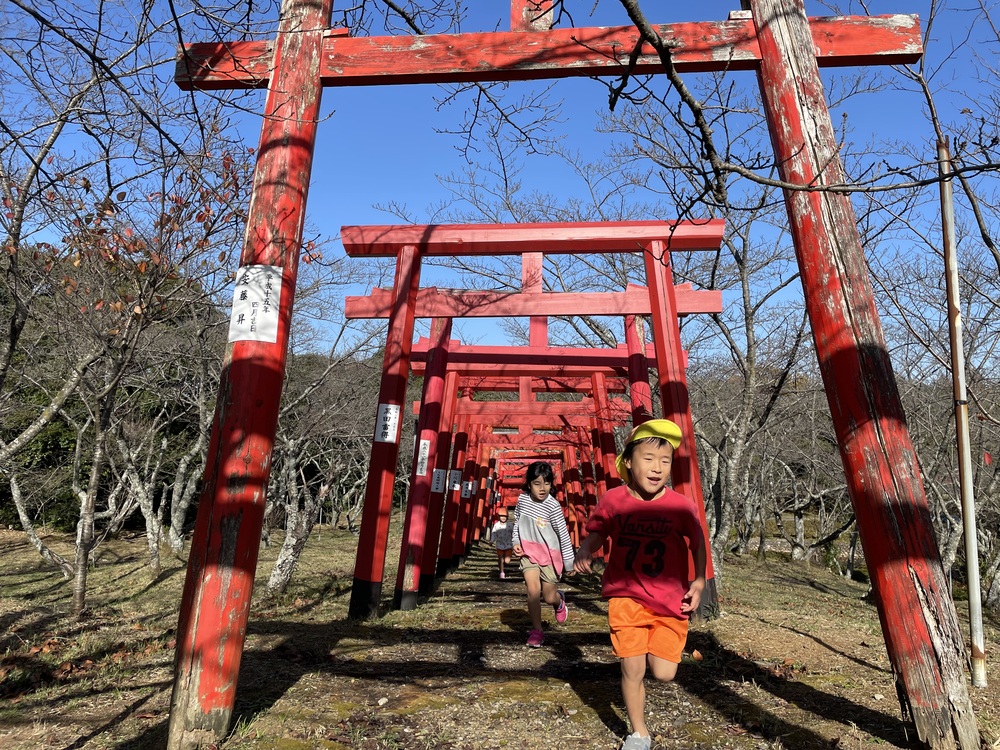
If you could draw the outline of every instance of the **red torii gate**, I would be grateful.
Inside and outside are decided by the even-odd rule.
[[[357,39],[328,28],[333,0],[284,0],[276,42],[207,43],[184,46],[175,80],[185,89],[269,88],[239,277],[242,290],[266,307],[265,326],[246,327],[233,316],[179,620],[168,747],[178,749],[209,745],[227,732],[235,696],[274,438],[321,93],[323,86],[537,79],[661,71],[661,60],[632,27],[535,31],[551,24],[530,22],[537,0],[511,0],[512,32]],[[751,15],[726,21],[655,26],[654,30],[669,46],[669,57],[676,71],[757,70],[782,180],[803,189],[786,191],[786,201],[817,352],[903,710],[912,716],[920,739],[934,748],[978,748],[979,737],[964,678],[963,640],[943,572],[924,493],[878,317],[849,197],[822,187],[845,182],[817,65],[914,62],[921,52],[918,24],[913,16],[807,19],[801,0],[746,0]],[[418,281],[409,254],[396,288],[405,289]]]
[[[613,349],[554,349],[545,347],[463,346],[454,340],[449,347],[449,371],[461,374],[460,387],[488,391],[522,391],[522,400],[527,381],[532,384],[527,392],[593,392],[595,387],[594,376],[602,372],[604,393],[624,392],[627,386],[631,396],[632,426],[652,417],[652,406],[648,378],[647,359],[657,357],[653,345],[642,347],[634,314],[625,314],[627,344]],[[681,285],[678,297],[678,314],[722,312],[722,298],[719,292],[710,290],[693,292],[689,285]],[[366,297],[349,297],[346,307],[348,317],[388,316],[388,310],[365,304]],[[425,375],[424,359],[429,356],[429,341],[422,337],[411,350],[411,369],[414,374]],[[646,287],[629,286],[643,295],[635,299],[634,308],[649,310],[649,292]],[[604,467],[613,466],[614,454],[601,454],[602,484]],[[473,316],[487,316],[493,309],[487,306],[473,309]],[[569,424],[586,425],[563,415],[558,427]],[[613,436],[600,436],[605,445],[613,444]],[[580,363],[586,357],[588,364],[561,364],[566,361]],[[560,293],[552,293],[544,296],[555,298],[565,296]],[[511,299],[507,300],[508,309],[515,310]],[[417,314],[431,311],[417,307]],[[611,472],[611,477],[617,482],[617,475]],[[599,428],[594,424],[589,426],[595,431]]]
[[[664,416],[677,422],[689,438],[676,453],[672,471],[673,487],[693,500],[707,530],[700,478],[693,449],[693,423],[689,408],[678,324],[679,308],[669,269],[668,241],[672,250],[703,250],[717,248],[722,240],[723,221],[677,222],[600,222],[494,225],[417,225],[342,227],[341,236],[347,254],[357,257],[397,257],[396,286],[375,310],[353,297],[346,307],[350,317],[360,308],[388,314],[389,320],[376,438],[373,442],[350,608],[351,617],[364,618],[376,615],[381,596],[389,518],[398,452],[400,409],[405,396],[419,292],[419,270],[422,256],[522,255],[524,262],[521,293],[453,293],[436,291],[425,296],[421,312],[430,314],[432,300],[439,308],[433,311],[454,315],[512,315],[532,318],[532,338],[544,342],[547,323],[539,310],[568,310],[564,298],[578,298],[574,293],[542,293],[541,264],[545,253],[643,252],[649,287],[632,287],[615,301],[614,312],[630,315],[649,313],[653,323],[656,357]],[[496,367],[521,366],[520,375],[577,373],[591,375],[604,475],[612,478],[615,446],[603,372],[596,368],[616,366],[626,370],[643,351],[555,348],[531,342],[528,347],[479,347],[451,352],[439,327],[430,346],[435,353],[436,372],[427,370],[425,384],[442,381],[447,364],[452,361]],[[426,520],[437,511],[429,502],[429,478],[415,474],[403,533],[404,541],[394,605],[414,607],[421,573],[417,556],[426,554]],[[684,289],[684,298],[697,310],[718,311],[722,295]],[[431,451],[439,422],[421,430],[420,439]],[[431,405],[434,420],[440,415],[440,407]],[[479,307],[468,304],[469,299],[484,300]],[[600,308],[599,295],[590,295],[590,300]],[[714,602],[714,586],[705,600]]]
[[[520,391],[522,402],[515,408],[508,409],[509,401],[478,402],[456,412],[488,417],[493,425],[517,426],[522,436],[525,428],[562,430],[566,446],[576,446],[581,454],[578,459],[575,451],[565,450],[565,461],[568,467],[567,499],[578,484],[582,500],[575,508],[574,523],[583,523],[587,510],[608,487],[607,478],[613,487],[619,480],[613,468],[615,456],[613,435],[603,433],[593,413],[594,405],[561,408],[558,403],[530,401],[531,407],[525,407],[525,398],[534,396],[535,389],[526,387],[525,381],[537,381],[536,376],[550,368],[574,367],[591,373],[589,378],[562,375],[559,379],[547,376],[540,379],[552,391],[593,392],[602,381],[605,393],[622,392],[627,378],[615,377],[616,371],[627,371],[631,405],[631,420],[622,411],[615,420],[616,426],[630,422],[634,426],[652,417],[652,408],[646,360],[657,357],[652,345],[643,350],[635,316],[630,314],[626,316],[626,337],[629,343],[612,350],[558,350],[559,355],[551,357],[547,368],[537,363],[555,350],[537,346],[519,347],[463,346],[457,342],[450,343],[449,372],[461,373],[465,386],[471,379],[481,390]],[[692,292],[689,284],[678,314],[722,312],[722,295],[714,291]],[[421,338],[411,351],[414,374],[426,374],[421,361],[432,354],[428,339]],[[713,570],[709,559],[706,612],[716,606]],[[359,303],[365,298],[349,298],[348,317],[362,309],[378,314],[372,307]],[[471,376],[472,372],[494,371],[498,368],[519,374],[518,378],[489,375]],[[564,356],[573,351],[572,362],[584,357],[603,364],[563,365]],[[643,298],[636,298],[636,307],[649,307],[649,290],[644,287],[634,287],[642,292]],[[565,429],[573,425],[588,428],[575,439],[566,435]],[[430,594],[434,583],[421,579],[420,594]],[[708,530],[702,504],[699,499],[699,508],[707,539]],[[533,319],[540,329],[547,327],[546,318]],[[474,314],[484,316],[489,313],[479,308]],[[524,310],[511,305],[515,315]],[[394,607],[401,602],[398,589]],[[503,364],[486,364],[494,359]],[[595,493],[595,481],[601,492]]]
[[[437,579],[461,564],[468,552],[456,538],[456,519],[463,499],[472,495],[464,490],[472,483],[462,480],[462,466],[469,477],[475,469],[467,467],[464,452],[468,443],[467,431],[490,426],[488,422],[476,422],[473,416],[464,414],[456,406],[454,443],[455,447],[445,494],[445,517],[438,549],[436,576],[432,561],[424,554],[425,566],[420,572],[419,595],[432,594]],[[493,427],[514,427],[520,431],[527,426],[539,430],[559,431],[562,435],[555,440],[548,434],[543,440],[565,444],[575,444],[580,446],[583,490],[583,506],[587,507],[596,501],[594,469],[591,464],[596,438],[596,424],[593,415],[585,417],[561,415],[543,418],[519,415],[504,414]],[[457,389],[465,393],[464,400],[473,391],[519,391],[523,386],[524,377],[462,375],[463,365],[450,362],[447,378],[458,373]],[[592,388],[592,377],[542,377],[529,377],[531,391],[555,393],[579,392]],[[424,358],[428,355],[429,340],[421,338],[414,346],[412,372],[425,376]],[[432,493],[430,516],[425,543],[430,550],[435,536],[433,525],[438,516],[438,499]],[[626,379],[615,375],[613,367],[609,369],[608,392],[625,393],[628,384]],[[446,450],[439,446],[437,469],[442,472],[448,467]],[[406,607],[403,591],[394,599],[393,606]],[[523,448],[524,442],[519,437],[518,446]],[[457,341],[451,344],[452,350],[459,345]],[[568,429],[575,430],[575,435],[567,434]],[[446,425],[449,420],[443,416],[442,420]]]
[[[431,339],[420,339],[414,348],[426,356],[427,366],[414,368],[424,375],[424,400],[417,405],[420,442],[413,465],[393,608],[411,609],[416,606],[418,595],[432,593],[434,585],[433,551],[451,544],[447,538],[438,539],[441,509],[446,491],[447,446],[436,445],[427,435],[449,435],[455,420],[495,429],[517,423],[519,452],[530,444],[545,446],[549,453],[554,448],[565,455],[568,446],[582,440],[574,424],[584,424],[594,430],[595,400],[543,402],[524,399],[532,396],[529,377],[508,378],[510,390],[517,390],[523,399],[519,402],[502,401],[474,402],[469,398],[457,399],[457,390],[444,388],[449,394],[443,404],[439,401],[443,389],[433,386],[439,380],[462,372],[468,360],[476,358],[480,347],[464,347],[452,341],[443,353],[444,343],[433,331],[443,331],[440,319],[434,319]],[[573,365],[592,374],[588,379],[577,378],[579,390],[584,386],[592,391],[594,372],[605,370],[613,374],[615,364],[624,365],[626,353],[596,349],[565,350],[541,347],[503,347],[508,362],[523,366],[549,351],[560,362],[568,360],[579,364]],[[386,529],[376,536],[377,543],[373,549],[358,547],[356,571],[384,565]],[[549,375],[562,369],[561,365],[536,362],[530,366],[534,375]],[[552,426],[562,433],[562,438],[526,432],[526,428]],[[615,420],[617,424],[626,423],[630,411],[623,401]],[[427,468],[433,462],[441,479],[429,478]],[[462,478],[451,478],[451,486],[457,487]],[[561,383],[558,390],[567,391],[566,383]],[[457,495],[452,495],[451,502],[459,502]],[[564,434],[567,428],[574,428],[569,435]],[[439,563],[437,571],[440,578],[442,567]]]

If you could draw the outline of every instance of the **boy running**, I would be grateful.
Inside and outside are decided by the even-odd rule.
[[[608,600],[608,617],[614,655],[621,661],[622,693],[632,732],[623,743],[621,750],[650,750],[651,741],[644,717],[645,701],[644,675],[648,666],[656,680],[667,681],[674,679],[686,640],[689,615],[697,610],[705,584],[706,556],[703,530],[693,501],[667,487],[674,451],[683,439],[679,426],[668,420],[660,419],[645,422],[634,429],[615,465],[625,484],[606,492],[593,511],[586,526],[588,534],[575,555],[575,572],[590,573],[592,556],[610,536],[611,551],[603,577],[602,596]],[[694,581],[687,582],[689,548],[696,568]]]

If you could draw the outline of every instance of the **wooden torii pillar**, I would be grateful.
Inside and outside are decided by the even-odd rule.
[[[912,716],[919,738],[932,748],[979,748],[980,737],[967,689],[963,638],[941,561],[916,456],[909,433],[876,306],[850,195],[813,189],[847,183],[811,42],[810,26],[801,0],[748,0],[761,52],[758,76],[781,179],[804,189],[785,191],[785,200],[815,346],[872,583],[903,712]]]
[[[285,2],[274,49],[254,181],[233,302],[231,322],[179,616],[167,747],[171,750],[206,747],[225,736],[229,727],[250,607],[288,347],[289,330],[322,89],[315,67],[328,35],[332,1]]]
[[[447,432],[451,432],[451,409],[445,400],[448,396],[445,387],[448,353],[452,324],[451,318],[437,318],[432,324],[428,367],[425,374],[422,404],[418,419],[409,495],[406,505],[399,564],[392,608],[407,610],[415,608],[422,581],[422,571],[426,570],[429,532],[436,533],[440,526],[432,514],[432,493],[443,496],[447,482],[444,471],[438,466],[438,444],[442,426],[442,410],[448,410]]]
[[[593,454],[590,435],[594,417],[565,416],[538,418],[504,414],[501,421],[508,426],[529,426],[535,429],[563,430],[568,427],[575,430],[575,440],[570,434],[565,437],[566,443],[578,448],[581,462],[580,470],[582,475],[581,506],[577,511],[581,518],[586,518],[588,510],[596,501],[593,468],[590,464]],[[459,387],[464,393],[462,401],[468,402],[471,392],[516,392],[521,388],[523,376],[514,377],[499,375],[462,375],[459,379]],[[591,379],[583,376],[537,377],[531,376],[531,389],[532,393],[576,393],[590,391]],[[442,578],[452,567],[452,520],[457,513],[458,490],[462,482],[458,479],[453,481],[455,492],[445,505],[444,530],[441,539],[437,577]],[[456,414],[456,445],[460,444],[472,418],[468,413]],[[609,392],[624,393],[629,385],[627,378],[611,375],[607,382]],[[417,376],[425,372],[419,353],[425,346],[419,341],[414,345],[412,370]],[[463,466],[465,461],[463,452],[461,456],[454,455],[453,466]],[[455,375],[457,370],[449,370],[449,376]],[[452,365],[458,369],[462,365]]]
[[[560,456],[559,465],[568,467],[576,463],[565,458],[566,451],[571,447],[574,452],[583,451],[588,447],[580,443],[579,426],[591,421],[594,410],[592,401],[585,399],[581,401],[475,401],[467,398],[461,400],[456,409],[456,417],[464,417],[486,428],[486,435],[481,439],[496,452],[503,451],[498,464],[498,473],[501,481],[507,478],[505,470],[511,462],[525,465],[532,460],[555,460],[540,456]],[[626,424],[630,413],[625,401],[615,401],[610,414],[616,425]],[[492,430],[508,428],[517,433],[498,434]],[[559,433],[539,432],[548,429]]]
[[[269,88],[239,279],[258,305],[268,302],[280,278],[278,312],[264,329],[245,325],[239,296],[234,304],[229,348],[223,374],[179,622],[168,748],[207,746],[225,735],[232,711],[262,523],[263,494],[269,475],[277,406],[287,353],[287,335],[322,86],[524,80],[662,72],[662,62],[652,48],[639,46],[635,27],[532,30],[545,9],[533,0],[511,0],[512,32],[351,39],[329,28],[331,1],[283,0],[278,40],[198,43],[183,46],[174,80],[184,89]],[[848,198],[812,190],[840,180],[842,174],[816,65],[907,64],[922,54],[915,16],[806,18],[801,0],[748,0],[753,18],[656,26],[677,72],[758,70],[782,176],[804,189],[787,193],[787,203],[818,354],[867,559],[872,572],[889,657],[921,740],[934,748],[978,748],[979,737],[963,676],[964,647],[934,538],[926,502],[884,342]],[[397,287],[419,279],[419,265],[411,254]],[[386,436],[399,426],[389,408],[378,428]],[[406,354],[410,339],[389,341],[396,352]]]
[[[561,429],[573,419],[562,412],[587,415],[592,408],[578,402],[534,402],[534,408],[528,409],[522,405],[516,411],[517,415],[528,419],[512,419],[507,408],[511,402],[473,402],[468,399],[459,400],[453,395],[457,392],[457,374],[454,370],[444,373],[443,358],[428,357],[432,360],[426,367],[416,367],[414,371],[425,376],[425,400],[414,405],[418,416],[419,445],[415,447],[414,466],[411,473],[411,491],[407,504],[393,609],[414,609],[419,595],[425,595],[433,590],[435,564],[442,524],[441,515],[448,481],[454,491],[461,487],[461,478],[447,478],[447,448],[439,450],[455,419],[470,417],[473,424],[494,427],[515,423],[526,428],[538,423],[548,426],[555,420],[561,420],[566,424],[556,424]],[[439,333],[432,340],[422,339],[418,343],[429,356],[442,349],[444,334],[440,319],[436,319],[433,328]],[[456,382],[449,395],[438,401],[436,393],[449,393],[448,387],[436,388],[432,384],[450,378]],[[526,376],[522,376],[513,386],[514,390],[520,389]],[[437,476],[432,480],[429,469],[433,463]],[[439,413],[445,415],[440,425],[434,418]],[[455,513],[447,513],[446,528]],[[441,440],[430,439],[440,431]],[[575,434],[563,440],[573,442]],[[531,441],[524,438],[522,446]],[[433,488],[435,483],[442,485],[437,489]]]

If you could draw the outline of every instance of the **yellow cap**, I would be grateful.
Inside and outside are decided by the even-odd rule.
[[[635,427],[626,441],[626,447],[632,443],[649,438],[659,438],[667,441],[676,451],[682,440],[682,432],[678,425],[667,419],[653,419],[645,422]],[[629,483],[629,475],[622,452],[616,459],[616,469],[622,481]]]

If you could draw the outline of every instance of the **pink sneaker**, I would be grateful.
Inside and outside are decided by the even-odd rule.
[[[555,618],[558,624],[564,623],[568,617],[568,607],[566,603],[564,593],[560,591],[559,593],[560,599],[560,603],[554,607]]]
[[[531,629],[527,641],[527,646],[534,648],[538,648],[542,646],[544,642],[544,633],[540,630]]]
[[[505,572],[501,570],[499,573],[499,578],[501,579],[505,579],[506,577]]]

